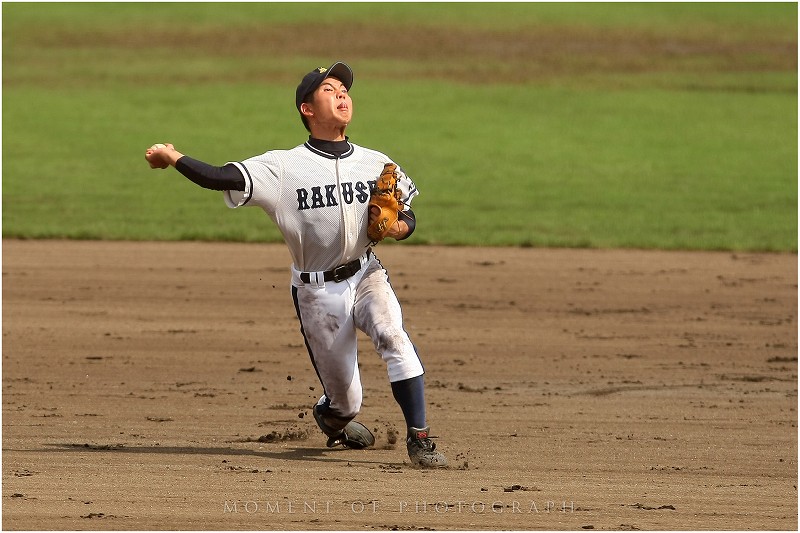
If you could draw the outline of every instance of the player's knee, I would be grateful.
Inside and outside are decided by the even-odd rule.
[[[395,354],[402,353],[413,347],[405,332],[391,329],[387,329],[378,333],[376,341],[376,350],[385,358],[386,354]]]

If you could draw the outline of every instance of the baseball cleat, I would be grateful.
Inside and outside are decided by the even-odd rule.
[[[375,441],[374,437],[370,431],[362,424],[358,422],[352,421],[337,435],[328,438],[327,446],[331,448],[340,445],[346,448],[357,449],[362,449],[373,445]]]
[[[322,431],[328,436],[327,447],[332,448],[340,445],[346,448],[358,449],[362,449],[373,445],[375,441],[374,437],[370,431],[363,424],[350,420],[343,429],[335,430],[328,426],[322,418],[317,409],[318,406],[314,406],[312,412],[315,420]]]
[[[436,451],[436,446],[429,437],[430,427],[420,428],[408,427],[407,447],[408,453],[413,465],[422,468],[438,468],[447,466],[447,461],[445,457],[442,453]]]

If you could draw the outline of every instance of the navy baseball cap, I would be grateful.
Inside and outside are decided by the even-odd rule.
[[[324,79],[328,77],[334,77],[340,80],[349,92],[353,82],[353,73],[350,67],[345,63],[341,62],[337,62],[327,68],[323,67],[318,67],[306,75],[296,89],[296,106],[299,112],[302,103],[306,96],[318,88]]]

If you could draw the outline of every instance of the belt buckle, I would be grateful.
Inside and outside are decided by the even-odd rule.
[[[344,264],[346,265],[341,265],[333,269],[332,274],[332,280],[337,283],[345,280],[349,277],[346,271],[348,265]]]

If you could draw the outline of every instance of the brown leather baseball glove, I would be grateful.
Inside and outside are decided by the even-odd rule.
[[[401,192],[397,187],[397,180],[396,165],[392,163],[386,163],[371,194],[368,208],[370,213],[380,211],[380,213],[368,227],[368,236],[373,243],[377,243],[384,239],[389,230],[398,219],[398,212],[402,209],[400,201]]]

